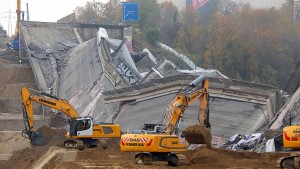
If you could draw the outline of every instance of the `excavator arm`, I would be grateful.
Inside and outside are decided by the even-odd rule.
[[[22,135],[25,136],[29,137],[30,140],[33,145],[44,145],[47,139],[43,136],[41,136],[38,132],[33,129],[34,124],[33,111],[33,107],[32,102],[36,102],[49,107],[53,108],[62,112],[70,119],[77,118],[78,114],[74,108],[69,104],[67,100],[61,99],[58,98],[49,94],[42,92],[38,92],[42,95],[48,97],[43,97],[35,95],[31,95],[28,88],[26,86],[22,88],[21,93],[23,112],[23,117],[25,125],[25,129],[23,130]]]
[[[70,119],[79,117],[79,116],[75,109],[69,104],[67,100],[58,98],[54,96],[44,92],[39,92],[41,95],[49,97],[49,98],[39,96],[35,95],[31,95],[28,88],[26,86],[22,88],[21,93],[22,98],[22,102],[26,110],[27,114],[31,117],[33,116],[32,102],[36,102],[47,106],[55,109],[62,112]]]
[[[180,90],[170,105],[164,119],[165,132],[169,134],[178,134],[180,119],[182,118],[185,111],[188,106],[189,106],[197,100],[199,100],[199,112],[198,114],[199,124],[208,128],[210,128],[210,126],[208,117],[208,104],[209,100],[208,87],[208,81],[204,76],[200,76],[189,84],[189,85],[186,89],[182,90]]]

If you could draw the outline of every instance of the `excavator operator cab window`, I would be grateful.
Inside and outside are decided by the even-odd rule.
[[[78,127],[78,131],[81,131],[89,129],[91,126],[91,119],[82,119],[78,120],[78,124],[77,122]]]
[[[159,128],[160,129],[158,125],[156,124],[144,124],[143,128],[141,129],[147,131],[159,132]]]

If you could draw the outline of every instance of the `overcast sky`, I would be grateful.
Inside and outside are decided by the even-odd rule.
[[[26,3],[28,3],[29,7],[29,12],[30,20],[33,21],[56,22],[59,19],[73,12],[74,9],[78,6],[83,6],[85,5],[87,1],[93,1],[91,0],[21,0],[21,9],[22,11],[26,11]],[[14,30],[16,22],[16,4],[17,0],[0,0],[0,23],[3,25],[4,29],[10,32],[8,29],[10,25],[12,32],[14,32]],[[11,12],[11,16],[12,18],[10,23],[9,21],[9,10]],[[98,1],[102,2],[106,2],[109,0],[95,0]],[[26,20],[27,16],[25,13],[25,18]]]
[[[93,1],[91,0],[21,0],[22,4],[21,5],[21,10],[26,12],[26,3],[30,4],[29,5],[29,10],[30,20],[33,21],[56,22],[59,19],[73,12],[74,9],[78,6],[84,6],[87,1]],[[9,33],[14,33],[14,30],[16,22],[16,0],[0,0],[0,24],[2,24],[4,29]],[[262,8],[274,6],[279,8],[285,0],[233,0],[239,2],[250,2],[253,7],[258,8]],[[106,3],[109,0],[95,0]],[[11,20],[9,20],[9,10],[11,13]],[[27,15],[25,15],[26,20]]]
[[[232,1],[246,3],[250,3],[252,7],[257,8],[269,8],[275,6],[273,7],[279,8],[282,6],[280,5],[286,1],[287,0],[234,0]]]

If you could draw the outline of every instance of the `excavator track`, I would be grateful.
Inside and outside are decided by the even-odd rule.
[[[85,147],[84,146],[83,142],[80,140],[75,140],[77,141],[73,140],[66,140],[64,143],[64,147],[66,148],[73,149],[84,150]]]
[[[136,154],[135,158],[136,164],[141,165],[151,165],[152,163],[152,156],[150,154],[140,153],[138,154]]]
[[[300,168],[299,164],[300,156],[300,155],[293,155],[289,156],[283,157],[278,160],[277,159],[276,167],[279,168],[283,169],[296,168]]]
[[[168,156],[168,166],[178,166],[179,164],[179,159],[177,155],[176,154],[172,154]]]
[[[107,141],[103,139],[100,139],[98,145],[102,147],[103,149],[107,149],[108,147]]]

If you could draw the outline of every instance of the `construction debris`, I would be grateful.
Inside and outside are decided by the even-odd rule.
[[[243,150],[252,151],[256,151],[261,145],[266,143],[266,142],[262,134],[260,133],[256,133],[249,135],[245,135],[237,134],[233,136],[222,144],[219,148],[229,149],[235,151]],[[259,149],[259,151],[263,151],[264,152],[263,150]]]

